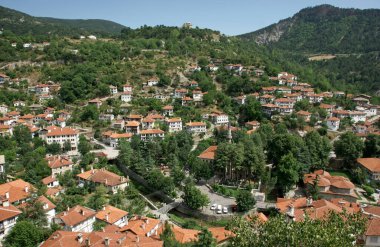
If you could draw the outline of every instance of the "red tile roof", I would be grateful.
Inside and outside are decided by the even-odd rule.
[[[198,156],[198,158],[208,160],[213,160],[215,159],[215,155],[217,148],[217,146],[211,146],[209,147]]]
[[[361,158],[357,159],[357,162],[372,172],[380,172],[380,158]]]
[[[68,210],[56,215],[56,219],[57,218],[61,219],[64,223],[65,225],[70,226],[75,226],[93,217],[95,217],[96,212],[93,210],[89,208],[78,205]]]
[[[96,218],[99,220],[104,221],[110,224],[113,224],[120,220],[123,217],[127,218],[126,217],[128,214],[129,213],[125,211],[117,208],[110,205],[108,205],[104,207],[96,213]]]

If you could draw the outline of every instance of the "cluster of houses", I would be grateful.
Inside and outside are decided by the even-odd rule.
[[[60,226],[61,230],[54,232],[49,238],[42,242],[40,246],[163,246],[163,241],[159,238],[164,229],[165,222],[159,219],[136,215],[131,215],[126,211],[110,205],[105,205],[99,210],[94,210],[85,206],[77,205],[71,208],[68,208],[61,212],[56,212],[56,206],[45,195],[37,196],[37,191],[35,187],[29,183],[21,179],[17,179],[0,185],[0,242],[12,230],[22,212],[35,200],[41,204],[46,215],[47,219],[47,225],[54,223]],[[129,186],[129,179],[118,175],[103,169],[91,169],[87,171],[82,170],[76,175],[79,188],[85,184],[92,184],[105,186],[110,194],[118,193],[119,190],[123,190]],[[51,199],[58,195],[53,192],[54,188],[64,194],[63,188],[59,189],[59,183],[57,179],[57,175],[72,170],[75,165],[69,158],[61,156],[52,156],[46,158],[48,165],[51,170],[52,175],[41,180],[49,188],[45,194]],[[199,230],[189,230],[171,224],[176,239],[181,243],[187,243],[198,240]],[[223,243],[233,236],[233,233],[221,227],[217,227],[209,229],[218,243]],[[106,225],[102,231],[94,231],[94,224],[97,222],[102,222]],[[2,166],[4,162],[4,156],[0,156]]]

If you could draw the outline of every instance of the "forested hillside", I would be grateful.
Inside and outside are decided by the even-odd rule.
[[[94,19],[90,20],[72,19],[61,19],[41,17],[34,17],[21,12],[6,8],[0,6],[0,29],[7,30],[12,30],[12,32],[18,35],[27,35],[25,34],[36,35],[56,34],[65,35],[76,35],[80,33],[84,34],[88,34],[92,33],[97,34],[119,34],[121,30],[124,26],[111,21]]]
[[[250,33],[240,35],[241,39],[253,40],[261,44],[268,44],[277,48],[310,53],[358,53],[376,51],[380,51],[380,44],[378,40],[380,36],[380,10],[374,9],[361,10],[357,9],[345,9],[334,7],[330,5],[323,5],[315,7],[303,9],[292,17],[284,20],[260,30]]]

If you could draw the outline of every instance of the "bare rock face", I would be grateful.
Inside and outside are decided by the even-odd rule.
[[[269,27],[263,30],[262,33],[258,34],[255,38],[255,42],[258,44],[268,44],[273,42],[277,42],[286,31],[290,29],[294,22],[291,18],[286,20],[280,21],[280,22]]]

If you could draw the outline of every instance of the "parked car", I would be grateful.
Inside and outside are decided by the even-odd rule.
[[[211,204],[213,205],[210,207],[210,210],[215,210],[217,208],[217,204],[213,203],[215,204]]]
[[[223,213],[227,214],[228,212],[228,208],[227,207],[223,207]]]
[[[217,208],[216,213],[218,214],[222,214],[222,205],[218,205]]]

